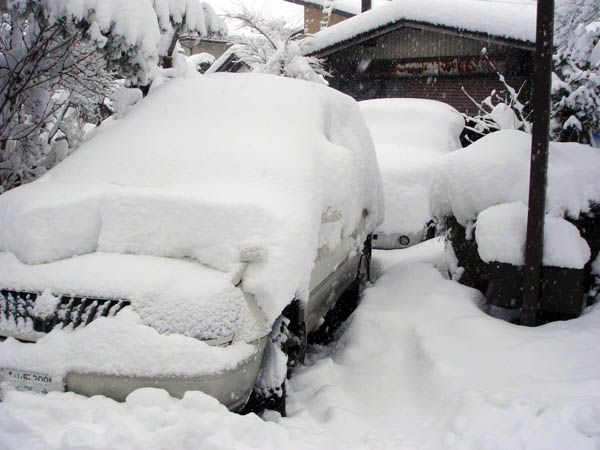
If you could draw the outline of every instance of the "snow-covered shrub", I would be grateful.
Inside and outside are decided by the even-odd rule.
[[[525,84],[516,89],[508,83],[505,77],[496,67],[487,55],[485,49],[481,53],[490,65],[494,69],[503,88],[502,93],[494,90],[481,102],[476,101],[463,87],[462,90],[477,108],[476,115],[463,114],[466,126],[462,136],[463,145],[467,145],[490,133],[503,129],[511,129],[524,131],[530,133],[532,124],[529,119],[528,102],[523,99]]]
[[[552,136],[554,140],[588,143],[592,142],[592,133],[600,129],[600,3],[596,0],[560,0],[557,5],[555,19],[555,39],[554,70],[552,88]]]
[[[289,77],[326,84],[325,77],[327,73],[322,65],[322,61],[318,58],[304,55],[302,49],[302,39],[298,30],[288,25],[284,20],[270,18],[242,6],[239,12],[228,14],[229,19],[238,21],[244,29],[250,31],[233,37],[236,55],[251,67],[253,71]]]
[[[171,50],[173,40],[179,32],[194,31],[203,35],[225,33],[224,25],[209,7],[194,0],[159,0],[152,2],[137,0],[125,2],[114,0],[14,0],[0,2],[0,118],[0,193],[36,178],[78,146],[83,138],[86,123],[97,124],[111,112],[106,99],[111,96],[115,77],[121,77],[131,84],[148,85],[157,74],[159,61]]]

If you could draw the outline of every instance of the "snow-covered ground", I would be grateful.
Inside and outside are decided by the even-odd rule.
[[[11,392],[0,406],[0,449],[74,448],[81,449],[135,448],[140,449],[314,449],[318,448],[335,449],[596,449],[600,447],[600,360],[597,356],[600,339],[600,307],[593,308],[580,318],[569,322],[559,322],[532,329],[515,326],[487,316],[478,308],[479,293],[446,279],[436,267],[442,267],[443,243],[435,239],[410,249],[375,253],[375,262],[379,276],[374,286],[366,290],[362,302],[333,346],[311,350],[306,363],[289,383],[288,419],[268,414],[263,421],[255,415],[241,416],[229,412],[206,394],[191,392],[181,400],[172,399],[163,391],[148,389],[134,392],[124,404],[103,397],[87,398],[68,393],[43,395]]]

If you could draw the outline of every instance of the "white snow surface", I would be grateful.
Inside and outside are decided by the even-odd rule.
[[[520,266],[524,266],[524,261],[528,208],[521,202],[514,202],[490,207],[480,213],[477,219],[475,231],[478,252],[482,260],[486,262],[495,261]],[[544,229],[543,265],[548,266],[582,269],[588,261],[591,255],[590,249],[586,241],[581,236],[577,227],[562,218],[546,215]]]
[[[464,127],[464,118],[452,107],[439,101],[407,98],[369,100],[358,102],[373,138],[383,181],[385,204],[385,220],[376,230],[380,233],[419,233],[432,217],[429,201],[429,193],[433,163],[441,156],[460,147],[460,135]]]
[[[480,212],[492,206],[504,203],[520,202],[527,204],[528,200],[531,145],[531,135],[515,130],[502,130],[488,135],[465,148],[445,155],[439,159],[432,176],[433,180],[431,194],[432,211],[437,218],[453,214],[461,225],[465,226],[475,220]],[[574,143],[559,143],[551,142],[549,147],[548,180],[546,206],[546,212],[554,217],[567,216],[578,219],[580,213],[589,211],[591,202],[600,202],[600,150],[592,147]]]
[[[596,358],[600,333],[600,307],[591,308],[580,318],[533,328],[521,327],[492,318],[479,309],[480,293],[444,278],[433,264],[439,264],[443,256],[443,242],[433,240],[406,250],[374,252],[379,276],[374,286],[366,290],[361,303],[335,345],[313,351],[289,383],[288,418],[267,413],[265,422],[253,414],[242,416],[230,413],[213,399],[198,392],[190,392],[181,400],[170,398],[164,390],[144,389],[133,392],[123,404],[101,397],[86,398],[70,393],[39,394],[11,392],[0,406],[0,432],[2,449],[112,449],[117,448],[164,449],[364,449],[477,450],[481,449],[520,450],[562,449],[591,450],[600,446],[600,358]]]
[[[241,248],[262,240],[268,258],[249,265],[243,280],[244,290],[253,294],[271,322],[294,297],[305,298],[318,245],[322,211],[330,209],[341,213],[341,235],[331,235],[328,245],[334,246],[342,236],[350,236],[363,220],[363,209],[370,212],[356,239],[360,242],[384,217],[379,171],[370,135],[354,99],[315,83],[257,74],[217,74],[169,81],[132,107],[126,116],[101,128],[79,150],[35,182],[0,195],[0,248],[28,264],[47,263],[91,252],[126,253],[177,258],[190,257],[203,264],[226,272],[237,268]]]
[[[535,42],[536,18],[536,3],[523,4],[500,2],[487,2],[476,0],[394,0],[321,31],[306,40],[303,52],[309,54],[322,50],[370,31],[401,21],[421,22],[528,42]]]

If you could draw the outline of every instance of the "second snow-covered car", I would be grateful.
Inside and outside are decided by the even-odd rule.
[[[385,220],[376,230],[373,235],[373,247],[381,249],[406,248],[434,235],[435,231],[430,210],[429,193],[433,166],[439,157],[451,151],[461,148],[460,136],[464,126],[464,120],[458,111],[449,105],[435,100],[404,98],[365,100],[359,103],[373,138],[382,176],[385,200]]]
[[[8,338],[0,343],[0,373],[3,389],[68,390],[87,395],[102,394],[122,401],[132,390],[147,386],[162,388],[179,397],[189,390],[202,390],[236,411],[251,401],[284,410],[285,378],[291,367],[301,361],[308,334],[326,335],[344,307],[340,299],[354,303],[360,284],[368,275],[370,252],[369,235],[382,220],[382,195],[379,172],[370,136],[356,101],[323,85],[265,75],[218,74],[165,83],[136,105],[124,117],[101,126],[87,143],[40,179],[0,195],[0,335]]]

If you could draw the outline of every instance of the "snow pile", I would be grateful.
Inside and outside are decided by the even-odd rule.
[[[34,345],[23,344],[10,337],[1,344],[0,367],[26,367],[30,370],[48,374],[65,376],[68,372],[89,373],[99,373],[128,376],[162,377],[175,376],[199,376],[218,373],[235,368],[238,364],[254,355],[256,350],[252,345],[239,341],[225,347],[215,347],[191,337],[174,334],[168,335],[159,333],[156,329],[142,324],[140,317],[129,309],[125,309],[113,318],[98,318],[85,327],[74,332],[64,331],[54,331],[44,336]]]
[[[307,364],[299,369],[288,385],[288,419],[268,414],[266,422],[252,414],[243,416],[230,413],[213,399],[197,392],[188,392],[182,400],[170,399],[163,390],[145,389],[133,392],[123,404],[101,397],[86,398],[69,393],[42,395],[11,392],[0,406],[0,435],[4,449],[110,448],[179,449],[423,449],[482,449],[531,450],[550,449],[589,450],[600,445],[600,359],[596,357],[600,335],[600,308],[594,307],[578,319],[531,328],[517,326],[489,317],[478,308],[479,293],[446,279],[433,266],[443,258],[443,243],[433,240],[407,250],[375,252],[374,262],[381,275],[374,286],[366,290],[362,301],[337,343],[307,356]]]
[[[524,266],[524,261],[528,207],[520,202],[491,206],[478,215],[475,232],[478,252],[482,260],[486,262],[495,261],[520,266]],[[544,233],[544,248],[543,265],[548,266],[582,269],[589,260],[591,253],[588,244],[581,236],[578,229],[572,224],[563,219],[547,215],[545,220]]]
[[[440,218],[453,214],[461,225],[467,226],[470,221],[474,221],[480,212],[490,207],[504,203],[520,202],[527,204],[528,200],[531,142],[531,136],[523,132],[512,130],[503,130],[488,135],[460,151],[451,153],[440,158],[433,176],[432,193],[431,197],[433,214]],[[590,211],[590,203],[600,201],[600,150],[588,146],[571,143],[556,143],[552,142],[549,149],[548,183],[547,190],[546,212],[554,217],[567,216],[578,219],[580,213]]]
[[[316,255],[322,211],[330,209],[340,213],[342,234],[329,238],[331,247],[363,225],[356,239],[361,241],[382,219],[380,175],[369,134],[353,99],[321,85],[266,75],[216,74],[168,82],[131,108],[129,114],[101,129],[79,150],[39,180],[0,196],[0,250],[13,253],[23,262],[33,264],[45,263],[92,252],[131,253],[178,258],[189,257],[218,270],[231,271],[238,267],[240,251],[250,242],[262,241],[268,258],[250,265],[243,279],[243,289],[254,294],[271,322],[294,296],[305,298],[312,266]]]
[[[402,0],[387,3],[321,31],[305,41],[304,51],[308,54],[324,50],[332,46],[360,35],[392,24],[404,21],[419,22],[508,38],[528,42],[535,42],[536,16],[536,3],[521,4],[472,0]]]
[[[429,190],[433,162],[446,153],[461,147],[459,138],[464,126],[464,119],[455,109],[444,103],[431,100],[404,98],[406,99],[380,99],[363,101],[359,103],[375,144],[378,162],[381,169],[386,207],[386,216],[383,224],[376,229],[379,233],[418,233],[432,217],[429,205]]]

